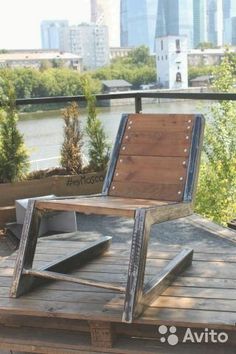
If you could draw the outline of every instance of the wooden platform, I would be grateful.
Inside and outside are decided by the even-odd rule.
[[[0,264],[0,349],[41,353],[154,353],[196,353],[213,353],[216,349],[216,344],[181,344],[181,339],[188,326],[199,333],[206,328],[227,332],[229,339],[227,344],[217,344],[217,353],[235,353],[236,337],[236,250],[228,247],[227,252],[218,249],[210,248],[195,251],[193,265],[180,277],[147,309],[143,315],[132,324],[121,323],[124,297],[111,291],[56,281],[43,286],[17,299],[10,299],[8,295],[14,264],[15,254]],[[125,286],[129,254],[129,250],[126,244],[115,243],[107,253],[72,274],[95,280],[116,282]],[[67,240],[67,236],[61,236],[59,241],[52,237],[40,240],[37,247],[36,260],[35,266],[41,266],[83,246],[89,242],[82,238]],[[156,267],[160,268],[176,255],[179,248],[168,246],[168,250],[164,248],[154,250],[152,246],[148,254],[146,278],[154,275]],[[180,343],[174,347],[160,342],[159,325],[175,326],[180,339]]]

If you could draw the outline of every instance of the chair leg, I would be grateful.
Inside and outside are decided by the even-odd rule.
[[[164,268],[159,271],[157,275],[146,284],[144,284],[145,268],[146,265],[147,251],[151,225],[155,224],[155,222],[150,216],[148,210],[142,209],[138,209],[136,212],[132,239],[128,274],[123,314],[122,319],[123,322],[131,323],[135,317],[138,317],[152,302],[158,298],[173,281],[178,275],[191,265],[193,256],[193,249],[184,249],[171,260]]]
[[[29,200],[28,205],[26,212],[22,233],[20,246],[18,252],[15,269],[14,272],[12,285],[10,291],[10,297],[17,297],[26,292],[31,288],[33,277],[27,276],[23,274],[23,269],[28,269],[32,268],[35,252],[39,227],[40,224],[41,214],[35,207],[35,200]]]
[[[148,242],[150,231],[150,226],[147,221],[146,215],[146,211],[143,209],[138,209],[136,212],[135,217],[132,240],[127,282],[123,316],[122,321],[125,322],[131,323],[136,314],[136,311],[138,311],[138,305],[142,297],[145,271],[146,261]]]

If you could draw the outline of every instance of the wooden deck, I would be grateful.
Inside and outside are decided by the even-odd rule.
[[[206,328],[227,332],[229,336],[228,344],[217,344],[217,353],[235,353],[236,349],[236,249],[228,247],[227,251],[213,248],[199,250],[195,251],[193,265],[178,278],[151,306],[147,308],[143,315],[132,324],[121,323],[124,297],[112,291],[74,284],[56,281],[44,285],[17,299],[9,299],[9,288],[11,283],[15,257],[15,253],[0,264],[0,349],[41,353],[154,353],[213,353],[216,349],[216,344],[179,344],[174,347],[160,342],[159,325],[176,326],[178,335],[181,339],[186,328],[190,327],[196,331],[200,332]],[[73,275],[94,280],[111,281],[125,286],[126,282],[129,251],[127,244],[114,243],[109,251],[80,269],[75,271]],[[84,237],[67,241],[66,236],[62,236],[58,241],[54,237],[42,239],[38,242],[35,262],[35,266],[41,266],[88,244]],[[175,256],[179,248],[169,246],[156,250],[152,247],[148,254],[146,279],[154,275],[156,268],[162,267]]]

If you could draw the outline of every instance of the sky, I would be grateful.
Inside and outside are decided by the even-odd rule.
[[[40,26],[41,20],[53,20],[62,19],[69,20],[69,24],[77,24],[83,22],[90,22],[90,0],[0,0],[0,49],[36,49],[41,48]]]

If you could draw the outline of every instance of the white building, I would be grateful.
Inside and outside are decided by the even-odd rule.
[[[92,69],[108,65],[110,61],[109,45],[108,36],[108,30],[107,26],[91,24],[81,24],[77,26],[70,26],[69,32],[69,36],[70,50],[71,52],[79,55],[83,60],[83,65],[84,69]]]
[[[8,67],[15,68],[20,67],[40,69],[41,66],[45,63],[49,63],[53,64],[60,63],[65,67],[81,71],[81,58],[77,55],[70,53],[62,53],[58,51],[48,50],[50,51],[44,50],[9,50],[5,53],[0,53],[0,67]]]
[[[187,50],[187,37],[181,36],[166,36],[164,37],[158,37],[156,40],[156,54],[157,76],[157,81],[160,86],[164,88],[175,89],[184,89],[188,87],[188,73]]]

